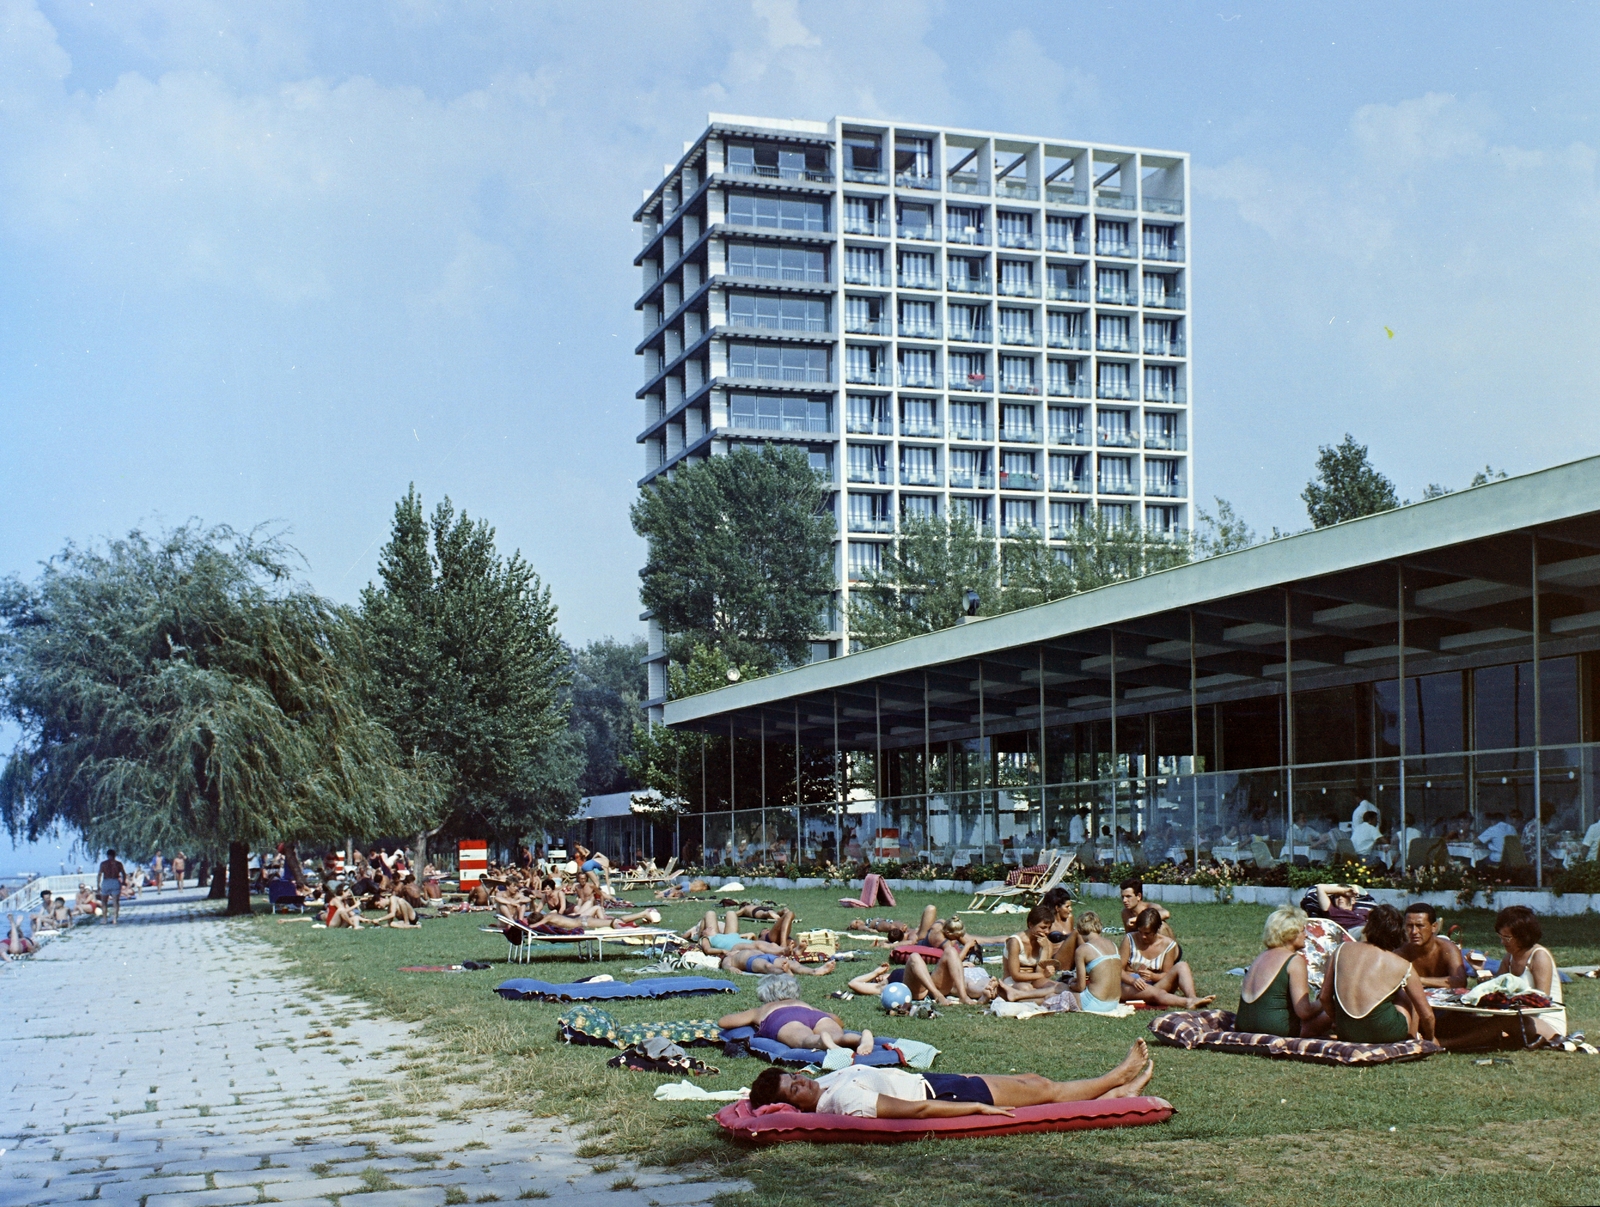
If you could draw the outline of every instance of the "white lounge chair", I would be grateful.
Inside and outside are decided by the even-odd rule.
[[[977,913],[986,912],[1002,901],[1011,901],[1020,905],[1036,904],[1047,892],[1059,885],[1066,874],[1076,862],[1076,854],[1050,851],[1050,858],[1042,873],[1029,873],[1021,869],[1008,876],[1006,885],[997,888],[976,890],[969,905],[962,913]]]

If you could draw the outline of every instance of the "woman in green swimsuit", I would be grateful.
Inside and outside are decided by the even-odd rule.
[[[1321,994],[1321,1004],[1331,1018],[1335,1035],[1343,1041],[1365,1043],[1394,1043],[1419,1036],[1430,1041],[1434,1038],[1434,1016],[1424,991],[1409,962],[1394,953],[1404,942],[1403,919],[1394,906],[1383,904],[1371,911],[1365,924],[1362,942],[1340,944],[1329,958]]]
[[[1264,952],[1251,964],[1244,979],[1234,1030],[1291,1037],[1311,1037],[1321,1035],[1331,1024],[1319,1001],[1310,995],[1307,964],[1303,952],[1308,914],[1294,905],[1282,905],[1270,914],[1263,929]]]

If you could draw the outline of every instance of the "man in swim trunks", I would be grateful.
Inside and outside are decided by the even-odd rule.
[[[752,1084],[749,1102],[753,1109],[775,1103],[786,1103],[804,1111],[869,1118],[920,1119],[983,1115],[1011,1115],[1016,1107],[1137,1096],[1141,1095],[1154,1073],[1144,1039],[1137,1040],[1123,1062],[1101,1077],[1069,1082],[1056,1082],[1037,1074],[996,1075],[920,1074],[901,1069],[854,1065],[817,1078],[784,1071],[774,1066],[763,1071]]]
[[[1346,1042],[1385,1044],[1420,1037],[1429,1041],[1435,1038],[1434,1013],[1410,963],[1396,953],[1404,940],[1403,918],[1394,907],[1383,903],[1368,913],[1362,941],[1338,944],[1327,963],[1319,1000],[1332,1021],[1335,1037]]]
[[[1141,878],[1131,878],[1120,883],[1122,924],[1125,932],[1133,928],[1135,920],[1144,909],[1153,908],[1159,913],[1161,920],[1161,934],[1169,938],[1175,937],[1169,923],[1171,912],[1156,903],[1146,902],[1143,896],[1143,886]]]
[[[119,860],[115,849],[108,849],[106,858],[99,866],[98,874],[100,899],[102,904],[102,921],[109,917],[112,925],[118,924],[120,912],[120,902],[123,884],[126,879],[126,870]]]
[[[1438,934],[1438,915],[1432,905],[1422,902],[1409,906],[1404,915],[1405,944],[1395,953],[1410,962],[1424,988],[1440,987],[1454,989],[1465,989],[1467,982],[1466,963],[1458,946]]]
[[[834,961],[829,960],[814,970],[806,968],[798,959],[780,950],[775,951],[765,950],[763,946],[752,943],[743,943],[725,952],[720,968],[727,971],[760,974],[788,973],[798,975],[825,976],[832,972],[835,966]]]

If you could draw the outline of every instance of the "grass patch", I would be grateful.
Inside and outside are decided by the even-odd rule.
[[[609,1189],[615,1191],[633,1188],[635,1184],[635,1178],[630,1175],[615,1180],[610,1183]]]
[[[551,1192],[547,1190],[534,1188],[527,1188],[516,1197],[520,1200],[525,1200],[542,1199],[551,1197]]]
[[[447,1189],[444,1201],[447,1207],[454,1207],[454,1205],[463,1204],[469,1202],[468,1195],[458,1187],[451,1187]]]
[[[1600,1146],[1600,1118],[1590,1108],[1599,1060],[1565,1054],[1511,1053],[1512,1065],[1474,1066],[1472,1056],[1440,1056],[1415,1064],[1351,1070],[1156,1047],[1153,1090],[1179,1108],[1169,1124],[1135,1131],[1052,1133],[956,1143],[861,1147],[790,1144],[746,1152],[723,1141],[704,1104],[654,1102],[655,1078],[605,1069],[606,1049],[561,1046],[554,1031],[563,1005],[502,1001],[491,989],[510,974],[566,982],[596,970],[554,952],[532,969],[504,965],[506,944],[470,916],[428,921],[421,931],[332,932],[254,923],[321,991],[348,995],[393,1018],[418,1023],[433,1065],[410,1073],[397,1097],[443,1092],[442,1068],[471,1068],[468,1107],[494,1101],[529,1117],[613,1127],[603,1140],[588,1134],[579,1155],[622,1157],[751,1181],[753,1207],[793,1203],[801,1186],[810,1207],[872,1202],[888,1207],[1037,1198],[1041,1186],[1072,1188],[1072,1200],[1121,1207],[1201,1207],[1246,1201],[1266,1207],[1297,1207],[1335,1197],[1349,1207],[1403,1201],[1412,1207],[1600,1201],[1600,1173],[1586,1156]],[[1000,1073],[1016,1067],[1063,1079],[1101,1071],[1118,1061],[1149,1020],[1061,1016],[1015,1023],[952,1007],[936,1020],[887,1022],[870,998],[840,1003],[826,996],[871,963],[856,963],[802,984],[806,1000],[885,1034],[900,1032],[940,1047],[939,1070]],[[1224,971],[1254,958],[1265,906],[1173,906],[1173,923],[1202,988],[1234,1006],[1240,982]],[[737,977],[739,996],[606,1003],[620,1023],[714,1016],[754,1004],[754,979]],[[1545,941],[1562,964],[1600,963],[1600,918],[1546,918]],[[783,892],[804,926],[843,926],[859,914],[837,907],[838,889]],[[1565,987],[1571,1028],[1600,1035],[1600,982],[1579,980]],[[746,1086],[763,1065],[724,1058],[710,1049],[697,1053],[723,1071],[696,1083],[716,1090]],[[489,960],[489,972],[428,979],[398,973],[402,964],[459,962]],[[1490,912],[1451,911],[1470,946],[1497,950]],[[931,900],[947,915],[968,896],[904,893],[893,916],[911,920]],[[1021,918],[968,916],[969,930],[1000,935],[1020,927]],[[667,905],[668,924],[687,927],[705,906]],[[646,960],[624,955],[606,963],[613,976]]]
[[[402,1185],[392,1179],[383,1171],[375,1167],[369,1167],[361,1171],[358,1175],[369,1191],[373,1192],[404,1189]]]

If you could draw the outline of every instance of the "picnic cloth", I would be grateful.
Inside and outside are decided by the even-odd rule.
[[[1149,1025],[1149,1031],[1162,1043],[1190,1050],[1201,1048],[1237,1054],[1248,1054],[1326,1064],[1359,1066],[1417,1060],[1446,1050],[1433,1041],[1419,1039],[1387,1044],[1367,1044],[1328,1039],[1294,1038],[1233,1030],[1234,1012],[1222,1010],[1177,1011],[1160,1016]]]
[[[640,1044],[631,1044],[620,1054],[607,1061],[609,1067],[638,1071],[660,1073],[688,1073],[695,1076],[717,1075],[718,1069],[688,1055],[683,1048],[657,1036]]]
[[[633,1045],[642,1045],[649,1039],[660,1038],[682,1046],[713,1045],[720,1043],[721,1032],[715,1020],[670,1020],[652,1023],[618,1025],[611,1013],[595,1005],[579,1004],[560,1015],[557,1020],[560,1035],[564,1042],[623,1048]]]
[[[596,982],[551,983],[531,978],[512,978],[495,987],[495,992],[507,1000],[593,1001],[638,998],[654,998],[738,992],[738,986],[731,982],[697,976],[648,978],[629,983],[612,981]]]

